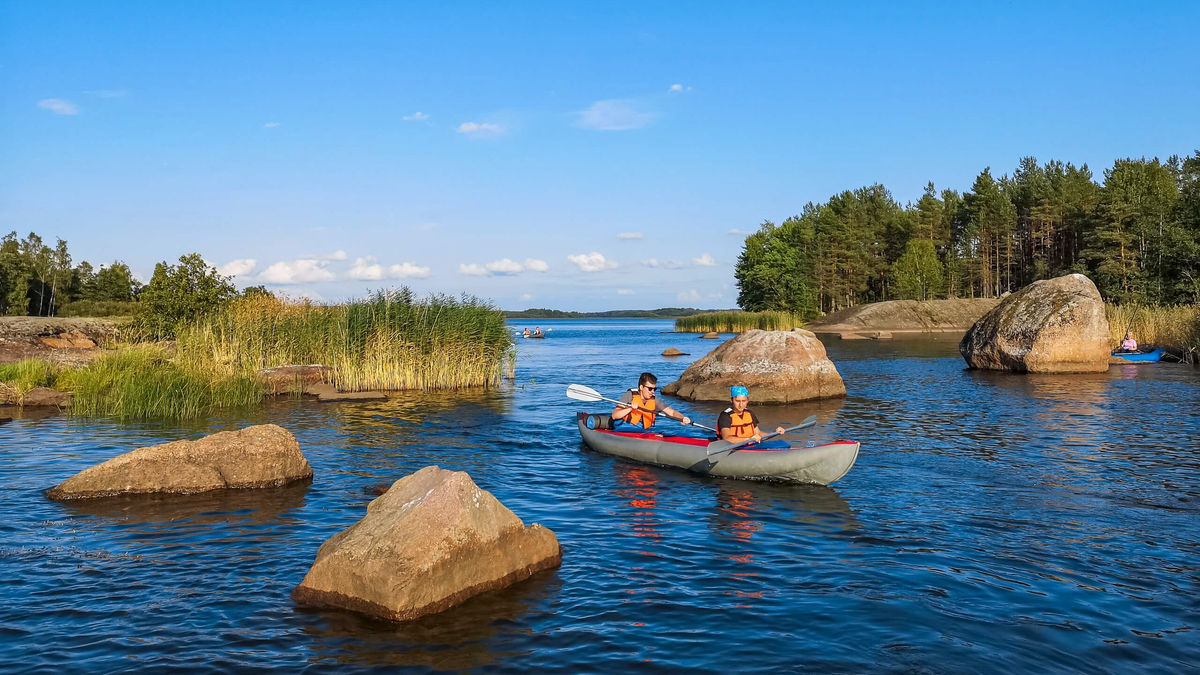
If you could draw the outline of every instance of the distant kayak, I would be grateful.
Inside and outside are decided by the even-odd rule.
[[[765,442],[760,446],[750,445],[731,451],[708,454],[710,444],[724,442],[692,437],[675,437],[654,433],[626,432],[589,428],[589,418],[605,416],[579,412],[576,417],[583,442],[596,451],[655,465],[682,468],[695,473],[741,479],[829,485],[846,474],[855,463],[860,445],[854,441],[838,441],[822,445],[808,446],[799,443]]]
[[[1165,350],[1160,348],[1152,351],[1144,352],[1114,352],[1110,355],[1129,361],[1138,362],[1156,362],[1161,360],[1165,354]]]

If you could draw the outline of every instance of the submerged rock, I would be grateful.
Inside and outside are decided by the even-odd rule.
[[[447,609],[475,595],[519,582],[539,571],[557,567],[561,562],[561,549],[554,533],[538,524],[527,526],[490,493],[477,487],[468,474],[430,466],[395,482],[386,492],[368,505],[366,515],[358,522],[327,540],[318,550],[314,564],[291,596],[297,603],[308,606],[344,609],[395,621],[405,621]]]
[[[1092,281],[1082,274],[1071,274],[1053,279],[1037,281],[1010,295],[973,325],[960,342],[959,352],[971,368],[1037,373],[1102,372],[1107,370],[1110,356],[1109,327],[1104,302]]]
[[[668,348],[663,351],[661,355],[666,357],[677,356],[684,356],[689,354],[680,351],[674,348]]]
[[[846,396],[845,385],[835,366],[828,358],[823,343],[812,333],[802,329],[787,331],[767,331],[754,329],[730,339],[687,368],[678,381],[668,384],[662,392],[690,400],[729,400],[729,386],[741,385],[749,387],[752,403],[783,403]]]
[[[703,339],[719,339],[719,333],[715,332],[709,332],[699,336]]]
[[[257,372],[257,377],[264,386],[267,393],[273,395],[305,392],[308,387],[328,381],[332,376],[332,367],[316,364],[310,365],[289,365],[263,369]]]
[[[123,494],[172,493],[188,494],[226,488],[273,487],[313,477],[313,471],[300,451],[298,442],[291,433],[275,424],[253,426],[237,431],[220,432],[194,441],[178,441],[134,450],[82,471],[47,492],[48,498],[60,500],[101,497]]]
[[[35,387],[21,395],[13,388],[0,384],[0,404],[13,405],[21,407],[45,407],[64,408],[70,406],[72,398],[72,394],[45,387]]]

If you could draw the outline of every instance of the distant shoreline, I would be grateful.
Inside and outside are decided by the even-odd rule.
[[[693,308],[662,308],[651,310],[614,310],[599,312],[578,312],[536,308],[518,311],[502,311],[504,317],[509,320],[518,319],[585,319],[610,318],[672,319],[712,312],[720,310],[704,310]]]

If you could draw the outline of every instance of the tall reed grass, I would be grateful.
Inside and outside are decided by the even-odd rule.
[[[773,330],[789,330],[804,326],[805,322],[800,315],[781,311],[743,312],[739,311],[728,311],[706,313],[675,319],[675,332],[710,332],[741,333],[752,329]]]
[[[344,391],[424,389],[454,389],[498,385],[514,352],[513,342],[500,311],[476,299],[435,296],[417,302],[407,290],[379,292],[367,299],[340,305],[323,305],[259,295],[236,300],[222,310],[182,328],[178,335],[179,359],[203,364],[221,373],[251,373],[263,368],[294,364],[321,364],[331,366],[333,383]]]
[[[1108,302],[1106,309],[1110,330],[1110,340],[1114,349],[1120,344],[1127,329],[1140,344],[1169,347],[1182,352],[1187,360],[1194,362],[1200,359],[1200,306],[1192,305],[1166,306],[1151,306],[1115,305]]]
[[[0,364],[0,400],[6,400],[21,406],[28,391],[38,387],[55,387],[63,369],[49,362],[35,359],[27,359],[14,363]]]
[[[187,419],[209,415],[218,410],[248,406],[262,401],[262,386],[252,374],[215,372],[204,365],[171,358],[166,347],[156,345],[125,346],[100,357],[84,368],[63,373],[60,377],[60,387],[73,393],[71,414],[83,416],[112,416],[123,420],[156,418]]]

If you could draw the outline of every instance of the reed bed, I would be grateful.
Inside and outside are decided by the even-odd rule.
[[[178,335],[179,358],[192,362],[208,364],[215,371],[225,373],[251,373],[263,368],[295,364],[322,364],[331,366],[333,383],[343,391],[429,389],[455,389],[498,385],[515,351],[501,312],[475,299],[434,296],[416,302],[407,290],[374,293],[370,298],[341,305],[326,305],[262,296],[239,299],[218,312],[183,328]]]
[[[1120,343],[1127,329],[1140,344],[1168,347],[1182,352],[1187,360],[1194,362],[1200,359],[1200,306],[1192,305],[1164,306],[1149,306],[1115,305],[1108,302],[1106,309],[1110,330],[1110,341],[1114,350]]]
[[[84,368],[63,373],[59,379],[59,388],[73,392],[71,414],[90,417],[109,416],[124,420],[157,418],[188,419],[207,416],[221,409],[244,407],[258,403],[263,399],[262,386],[253,374],[216,372],[204,364],[192,363],[171,357],[167,349],[159,345],[124,346],[109,354],[103,355]]]
[[[740,333],[753,329],[772,330],[788,330],[805,326],[805,323],[801,315],[780,311],[745,312],[741,311],[728,311],[706,313],[675,319],[675,332],[705,332]]]

